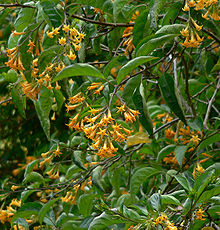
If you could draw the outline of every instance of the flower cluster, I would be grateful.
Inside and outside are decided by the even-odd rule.
[[[162,224],[160,225],[166,226],[165,229],[166,230],[177,230],[177,227],[174,226],[174,223],[170,222],[168,218],[165,214],[163,214],[160,216],[155,220],[156,224],[157,225]]]
[[[44,159],[44,160],[40,162],[40,168],[43,168],[46,163],[50,163],[54,157],[60,157],[61,154],[62,156],[62,152],[60,152],[60,149],[58,145],[56,150],[52,150],[45,153],[42,153],[41,155]],[[59,171],[56,170],[56,171],[55,175],[54,173],[52,174],[53,169],[50,174],[50,175],[48,174],[49,172],[47,174],[50,176],[53,175],[53,177],[57,177],[56,176],[58,171],[58,175],[59,175]],[[52,178],[55,179],[57,178]]]
[[[123,32],[123,33],[122,37],[126,39],[125,40],[123,44],[123,46],[126,46],[124,54],[127,55],[127,52],[130,52],[130,54],[135,47],[133,43],[133,27],[127,27]],[[134,15],[133,13],[131,20],[130,19],[130,23],[134,22],[137,17],[138,15],[139,17],[139,11],[136,11]]]
[[[21,71],[25,70],[25,69],[21,60],[20,53],[19,55],[18,47],[15,47],[11,49],[6,49],[7,57],[8,55],[9,59],[8,62],[5,62],[6,65],[12,69]]]
[[[118,149],[114,146],[114,142],[121,142],[125,141],[127,137],[132,133],[132,131],[117,123],[113,117],[111,112],[108,107],[96,108],[91,107],[86,100],[81,92],[74,96],[69,98],[69,104],[66,104],[66,109],[68,113],[71,111],[81,107],[81,110],[77,114],[70,118],[70,121],[67,125],[69,128],[84,132],[87,138],[92,140],[92,148],[98,151],[97,152],[96,155],[100,156],[101,158],[114,156]],[[116,114],[119,113],[124,116],[125,122],[131,123],[136,120],[137,115],[138,116],[139,112],[130,108],[124,104],[117,108]],[[87,88],[88,92],[93,91],[93,94],[98,95],[100,94],[104,87],[104,85],[100,83],[95,82]],[[81,112],[84,105],[89,109],[87,113],[87,116],[82,116]]]
[[[67,57],[71,60],[75,60],[76,58],[75,51],[79,51],[81,47],[81,43],[85,36],[85,34],[84,33],[80,33],[76,28],[70,28],[70,25],[63,25],[62,29],[64,32],[63,36],[59,38],[59,40],[58,41],[61,46],[64,46],[64,52]],[[61,33],[60,32],[61,27],[56,27],[58,28],[52,28],[52,31],[47,31],[47,36],[51,38]]]
[[[197,212],[196,210],[196,219],[201,220],[205,220],[205,218],[202,218],[206,216],[202,213],[206,212],[200,208]]]
[[[193,171],[193,175],[194,179],[195,179],[206,171],[204,169],[201,165],[197,164],[197,165],[194,169]]]
[[[209,17],[215,20],[220,20],[220,18],[218,14],[217,7],[217,0],[196,0],[198,1],[190,0],[186,0],[184,8],[182,10],[186,12],[191,10],[190,9],[190,8],[194,8],[197,11],[205,9],[203,8],[208,8],[207,12],[205,14],[201,14],[203,15],[201,16],[207,20],[209,20]],[[209,13],[212,12],[212,15]]]
[[[201,16],[207,20],[209,20],[209,16],[210,17],[215,20],[220,20],[220,16],[218,15],[217,6],[217,0],[196,0],[198,1],[190,0],[186,0],[184,8],[181,9],[186,12],[191,10],[189,9],[192,8],[193,8],[198,11],[199,10],[203,10],[204,8],[208,8],[208,11],[204,14]],[[202,29],[203,25],[200,26],[194,21],[192,17],[191,16],[189,22],[186,27],[186,28],[181,30],[180,33],[185,37],[186,37],[184,42],[182,43],[181,44],[186,47],[192,47],[190,48],[197,47],[198,47],[202,41],[203,41],[204,37],[201,38],[198,33],[198,31],[200,31]],[[212,15],[210,15],[210,13],[212,10]]]

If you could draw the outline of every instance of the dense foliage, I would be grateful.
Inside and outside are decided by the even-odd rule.
[[[167,230],[188,229],[219,229],[220,192],[219,133],[220,72],[219,51],[220,36],[219,19],[219,0],[92,0],[35,0],[31,1],[17,0],[5,0],[0,5],[0,113],[0,158],[1,189],[0,194],[0,229],[59,229],[63,230],[76,229],[102,230],[163,229]]]

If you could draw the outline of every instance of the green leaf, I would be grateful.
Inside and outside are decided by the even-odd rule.
[[[175,178],[179,183],[180,184],[184,187],[183,188],[187,190],[187,191],[191,191],[192,189],[187,181],[188,180],[184,177],[180,175],[174,175]]]
[[[53,89],[54,96],[57,104],[58,110],[58,112],[61,111],[62,106],[65,100],[65,98],[60,90]]]
[[[145,36],[150,34],[151,30],[149,25],[150,21],[148,20],[149,16],[149,11],[148,9],[144,11],[136,18],[134,27],[133,28],[133,44],[136,46]]]
[[[212,197],[220,194],[220,185],[216,185],[214,188],[204,192],[203,193],[200,198],[199,197],[198,203],[203,203],[207,201],[212,198]]]
[[[52,92],[48,89],[46,87],[42,87],[41,90],[40,95],[38,101],[35,101],[34,103],[36,111],[42,127],[49,141],[50,137],[50,122],[49,115],[52,107],[53,101]]]
[[[176,34],[180,33],[180,32],[184,27],[185,29],[185,25],[183,24],[174,24],[170,25],[166,25],[159,29],[155,34],[165,34],[163,35],[168,34]]]
[[[142,82],[140,86],[141,87],[137,87],[132,97],[134,103],[136,107],[136,108],[140,113],[138,119],[139,117],[139,120],[143,126],[147,131],[149,135],[152,135],[153,131],[153,126],[151,118],[149,114],[145,97],[144,92],[144,88]]]
[[[5,77],[4,76],[4,81],[9,82],[15,83],[18,79],[19,75],[18,74],[15,70],[10,69],[7,73]]]
[[[34,167],[39,161],[40,160],[35,160],[31,162],[26,166],[25,170],[24,177],[26,177],[26,175],[32,171]]]
[[[73,160],[76,165],[82,169],[85,169],[82,159],[82,151],[76,150],[75,152],[74,150],[73,156]]]
[[[128,0],[115,0],[113,3],[113,14],[114,22],[118,22],[120,19],[120,22],[123,17],[124,19],[123,10],[125,6],[128,2]]]
[[[60,51],[61,49],[62,51],[62,47],[58,45],[54,45],[49,48],[44,50],[40,55],[38,59],[39,73],[40,71],[40,73],[44,71],[47,65],[51,62],[52,62],[53,58],[57,56],[57,55]]]
[[[175,156],[179,165],[182,167],[182,164],[183,160],[187,147],[188,146],[176,146],[175,151],[174,149]]]
[[[186,122],[182,107],[180,103],[180,99],[177,96],[177,91],[173,78],[168,74],[164,74],[166,75],[162,75],[159,80],[159,86],[164,99],[166,103],[175,114],[177,116],[186,124]]]
[[[53,81],[53,82],[64,79],[65,78],[76,76],[88,76],[97,77],[103,79],[104,77],[96,68],[88,64],[84,63],[77,63],[72,65],[71,65],[65,68],[60,72],[58,74]]]
[[[51,1],[42,1],[39,6],[39,10],[42,11],[44,17],[46,21],[50,26],[51,27],[55,27],[53,28],[59,27],[62,23],[61,11],[58,11],[57,7],[56,9],[56,4]]]
[[[153,5],[150,11],[151,17],[151,27],[153,27],[155,29],[157,26],[157,22],[158,16],[162,9],[163,9],[164,5],[166,2],[166,0],[154,0],[153,3]]]
[[[120,84],[121,82],[125,77],[127,75],[133,70],[137,68],[139,66],[145,63],[153,60],[157,58],[157,57],[146,56],[143,56],[135,58],[130,61],[119,70],[117,77],[117,83]]]
[[[93,184],[99,188],[100,190],[104,192],[104,189],[102,183],[102,179],[101,175],[102,167],[100,166],[98,166],[93,170],[92,175],[92,180]]]
[[[210,145],[219,141],[220,139],[220,134],[218,133],[216,134],[215,134],[209,137],[203,141],[201,143],[198,148],[198,151],[203,149],[204,148],[208,147]]]
[[[31,173],[27,174],[22,183],[25,184],[29,183],[30,182],[40,182],[40,183],[44,182],[44,179],[42,175],[36,172],[29,172]]]
[[[16,20],[14,23],[15,30],[18,32],[22,32],[28,25],[30,25],[34,18],[35,14],[35,9],[33,8],[22,8],[20,11]],[[34,2],[26,2],[28,3],[24,3],[24,5],[30,5],[34,6]]]
[[[43,220],[47,213],[54,203],[55,203],[61,198],[59,197],[56,198],[52,200],[51,200],[45,204],[43,206],[39,212],[38,217],[40,224],[42,224]]]
[[[159,211],[161,204],[161,195],[158,193],[154,193],[149,199],[149,201],[151,204],[154,210]]]
[[[162,205],[172,204],[180,206],[182,206],[182,205],[178,199],[171,195],[161,195],[161,201]]]
[[[147,168],[143,168],[139,169],[132,175],[130,185],[130,191],[131,195],[135,195],[139,190],[140,189],[140,185],[145,182],[148,178],[153,176],[154,175],[159,173],[160,171],[154,168],[150,167],[145,167]]]
[[[108,77],[110,73],[112,68],[118,65],[120,65],[119,58],[121,57],[117,56],[113,58],[105,67],[103,73],[106,79]]]
[[[195,183],[194,184],[193,188],[196,192],[196,198],[200,196],[200,195],[204,190],[209,183],[211,178],[212,178],[214,174],[214,170],[210,171],[206,171],[197,178],[196,179]]]
[[[23,96],[23,92],[20,84],[15,84],[11,91],[11,93],[13,101],[18,109],[19,112],[23,118],[27,117],[25,115],[25,110],[26,106],[25,99]]]
[[[31,202],[23,204],[21,208],[19,208],[13,217],[11,222],[11,226],[12,226],[15,220],[19,218],[28,218],[32,216],[33,215],[37,216],[42,206],[42,204],[35,202]]]
[[[143,44],[137,51],[136,55],[137,57],[140,56],[147,55],[153,51],[157,48],[158,48],[166,43],[172,41],[174,37],[178,36],[175,34],[167,34],[169,35],[165,35],[155,38],[154,38],[150,40],[146,43]]]
[[[95,218],[94,219],[90,224],[88,230],[102,230],[107,228],[105,227],[112,225],[112,224],[123,223],[123,221],[119,219],[119,218],[112,215],[108,214],[105,212],[104,211],[101,215]]]
[[[79,197],[77,205],[78,205],[79,211],[84,217],[86,217],[90,215],[92,211],[93,203],[94,199],[96,195],[94,194],[84,194]]]
[[[170,153],[173,152],[176,146],[172,144],[170,145],[169,145],[161,149],[158,154],[157,159],[158,163],[160,161]]]
[[[21,203],[23,204],[29,196],[33,193],[37,191],[38,190],[26,190],[28,191],[23,191],[21,194]]]

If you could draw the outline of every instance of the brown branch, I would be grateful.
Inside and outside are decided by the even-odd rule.
[[[88,22],[95,24],[107,26],[116,27],[133,27],[134,25],[134,23],[118,23],[102,22],[90,19],[74,14],[71,16],[74,18],[76,18],[83,21]]]
[[[7,8],[19,7],[24,8],[34,8],[35,10],[36,7],[28,5],[18,4],[0,4],[0,7]]]

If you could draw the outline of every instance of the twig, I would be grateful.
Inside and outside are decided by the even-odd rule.
[[[220,77],[219,75],[217,85],[215,90],[210,101],[209,101],[206,113],[204,120],[203,125],[205,129],[208,129],[207,123],[209,116],[212,106],[213,102],[214,104],[215,98],[217,93],[220,88]]]
[[[75,18],[76,18],[83,21],[88,22],[95,24],[107,26],[116,27],[133,27],[134,25],[134,23],[117,23],[103,22],[90,19],[86,18],[83,17],[75,14],[73,14],[72,17]]]
[[[0,4],[0,7],[7,8],[17,7],[26,8],[36,8],[36,7],[28,5],[18,4]]]

